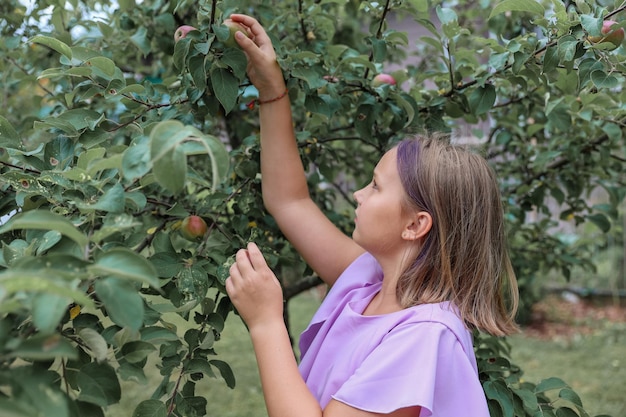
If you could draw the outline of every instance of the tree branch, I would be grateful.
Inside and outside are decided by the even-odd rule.
[[[388,14],[391,9],[390,4],[391,0],[387,0],[383,10],[383,14],[381,16],[376,34],[376,39],[380,39],[382,37],[382,33],[385,21]],[[373,50],[370,50],[369,58],[369,62],[373,61],[374,54]],[[366,68],[363,77],[365,79],[367,79],[369,75],[369,68]]]
[[[288,301],[295,296],[307,290],[315,287],[324,283],[317,275],[311,275],[302,278],[293,284],[283,288],[283,296],[286,301]]]

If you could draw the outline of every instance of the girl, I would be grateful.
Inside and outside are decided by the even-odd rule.
[[[370,185],[354,193],[357,206],[353,237],[344,236],[323,214],[310,197],[293,130],[290,105],[273,46],[262,26],[252,17],[236,14],[231,19],[247,27],[250,38],[238,32],[236,38],[248,58],[248,76],[259,91],[261,138],[261,162],[263,201],[287,238],[331,289],[299,341],[302,355],[300,366],[295,360],[282,314],[283,300],[280,285],[254,242],[238,252],[226,283],[226,291],[248,327],[257,360],[269,417],[362,417],[386,415],[397,417],[489,417],[487,405],[478,377],[470,330],[474,328],[500,336],[517,330],[513,319],[517,303],[516,282],[506,250],[502,205],[496,181],[485,160],[438,137],[407,139],[387,152],[376,165]]]

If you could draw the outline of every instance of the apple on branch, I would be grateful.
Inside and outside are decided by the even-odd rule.
[[[590,36],[589,39],[594,44],[607,42],[613,44],[613,47],[610,49],[615,49],[619,47],[622,43],[624,39],[625,35],[624,28],[620,27],[613,29],[612,28],[613,25],[617,24],[617,22],[612,20],[605,20],[602,25],[601,34],[603,35],[594,36]]]
[[[247,28],[243,25],[228,18],[223,21],[223,25],[227,26],[230,32],[228,38],[223,42],[227,47],[234,48],[240,48],[240,47],[235,38],[236,32],[241,32],[250,38]]]
[[[384,73],[378,73],[372,80],[372,86],[374,87],[378,87],[386,84],[391,85],[396,85],[396,81],[394,77],[392,75]]]
[[[198,241],[204,236],[207,231],[207,225],[205,221],[200,217],[196,215],[190,215],[183,220],[179,230],[181,235],[186,239],[190,241]]]
[[[175,42],[177,42],[186,37],[188,33],[194,30],[198,30],[194,27],[189,25],[184,25],[177,28],[174,34],[174,38]]]

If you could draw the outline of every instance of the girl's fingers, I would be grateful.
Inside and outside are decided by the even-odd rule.
[[[248,255],[252,266],[257,272],[268,265],[267,264],[263,255],[256,244],[252,242],[249,242],[247,247],[248,251]]]
[[[234,21],[240,23],[246,26],[250,29],[250,33],[255,37],[268,37],[262,25],[254,18],[250,16],[242,14],[233,14],[229,17]]]
[[[272,42],[262,25],[253,17],[241,14],[230,14],[230,19],[247,27],[249,32],[252,43],[248,44],[247,36],[236,36],[241,46],[255,44],[260,50],[265,50],[269,48],[273,49]]]

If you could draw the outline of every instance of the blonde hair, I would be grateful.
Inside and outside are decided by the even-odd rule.
[[[508,254],[502,200],[495,174],[484,158],[463,146],[450,144],[449,137],[437,134],[402,140],[397,146],[397,159],[398,171],[407,196],[406,208],[429,212],[433,220],[432,229],[422,242],[422,246],[416,259],[402,274],[398,283],[397,292],[400,303],[405,307],[419,304],[450,301],[456,306],[467,325],[496,336],[501,336],[519,331],[514,319],[518,304],[518,290],[515,275]]]

